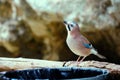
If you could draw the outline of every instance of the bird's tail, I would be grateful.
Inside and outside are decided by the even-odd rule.
[[[97,56],[102,59],[106,59],[107,58],[97,52],[95,49],[91,49],[91,54],[93,54]]]

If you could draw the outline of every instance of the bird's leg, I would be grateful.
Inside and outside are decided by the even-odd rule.
[[[80,55],[76,61],[77,66],[79,63],[79,61],[81,57]]]
[[[82,62],[86,57],[85,55],[79,62]]]
[[[77,62],[79,62],[81,56],[80,55],[76,61]]]
[[[74,63],[77,64],[77,66],[87,57],[85,56],[80,60],[81,56],[78,57],[78,59],[76,60],[76,62],[72,62],[69,65],[66,65],[68,66]],[[79,61],[80,60],[80,61]]]
[[[78,64],[79,61],[81,56],[79,56],[77,60],[75,61],[77,62],[70,62],[69,65],[66,66],[68,66],[74,63],[74,64]]]
[[[85,55],[81,60],[77,62],[77,65],[81,63],[86,57]]]

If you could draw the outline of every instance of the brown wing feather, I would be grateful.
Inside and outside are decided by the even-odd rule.
[[[87,38],[81,35],[80,39],[81,37],[81,41],[84,47],[87,48],[91,48],[89,49],[93,48],[91,43],[89,42]]]

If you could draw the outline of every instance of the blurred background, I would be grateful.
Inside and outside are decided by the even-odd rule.
[[[108,58],[105,60],[99,59],[97,56],[93,55],[88,56],[85,60],[93,60],[106,61],[114,63],[120,64],[120,0],[0,0],[0,56],[3,57],[18,57],[33,58],[51,60],[59,60],[61,61],[76,60],[78,56],[77,56],[70,51],[66,44],[66,39],[67,33],[65,27],[63,23],[64,20],[72,21],[76,21],[80,26],[81,31],[83,35],[87,37],[100,54],[101,54]]]

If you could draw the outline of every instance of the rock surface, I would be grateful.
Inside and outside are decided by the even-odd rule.
[[[120,19],[119,14],[120,12],[119,7],[120,9],[119,3],[120,5],[120,0],[73,0],[75,1],[71,0],[58,0],[54,1],[48,0],[44,0],[44,1],[40,3],[39,0],[34,1],[30,0],[27,0],[27,1],[34,9],[35,10],[39,13],[39,12],[44,11],[48,12],[49,11],[55,13],[59,13],[63,15],[64,17],[64,19],[71,20],[75,20],[79,22],[82,26],[86,26],[86,25],[90,26],[94,26],[98,28],[110,27],[114,27],[119,25]]]
[[[111,78],[107,80],[119,80],[120,78],[120,65],[115,64],[106,62],[94,61],[85,61],[81,62],[78,66],[76,66],[75,60],[70,66],[69,63],[71,61],[65,62],[60,61],[40,60],[36,59],[22,58],[10,58],[0,57],[0,65],[1,63],[0,68],[0,77],[3,73],[4,75],[4,72],[14,70],[23,70],[27,69],[26,70],[30,69],[43,68],[47,68],[45,67],[50,68],[59,68],[63,67],[62,68],[66,66],[67,67],[74,67],[72,66],[77,67],[81,67],[83,68],[87,67],[91,68],[90,67],[94,68],[107,69],[109,72],[110,73],[108,77]]]

